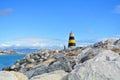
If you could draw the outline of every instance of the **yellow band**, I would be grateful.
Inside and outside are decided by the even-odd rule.
[[[75,43],[75,40],[69,40],[69,43]]]

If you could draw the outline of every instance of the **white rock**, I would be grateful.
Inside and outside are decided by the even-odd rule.
[[[120,57],[118,53],[113,52],[110,50],[100,50],[94,54],[98,54],[93,58],[93,61],[117,61],[115,60],[120,61]]]
[[[118,40],[113,44],[119,46],[120,48],[120,39]]]
[[[99,49],[93,49],[89,47],[87,48],[82,51],[81,52],[77,57],[78,57],[78,61],[80,61],[85,57],[89,56],[91,54],[97,55],[99,51]]]
[[[13,69],[17,66],[15,65],[13,65],[12,64],[11,69]]]
[[[28,62],[33,63],[36,61],[33,59],[29,59]]]
[[[0,80],[28,80],[28,78],[24,75],[21,73],[12,71],[8,72],[10,71],[0,71]]]
[[[0,71],[0,80],[18,80],[18,78],[13,74],[9,72],[5,71]]]
[[[94,58],[87,61],[81,64],[75,66],[75,68],[68,76],[68,80],[120,80],[120,56],[116,53],[113,52],[109,50],[99,50],[101,51],[97,51],[96,54],[97,54]]]
[[[30,54],[27,54],[25,57],[26,60],[30,59]]]
[[[108,45],[114,45],[114,43],[119,39],[115,38],[109,38],[111,39],[107,39],[104,43]]]
[[[19,80],[28,80],[28,78],[23,74],[19,72],[10,71],[11,73],[15,75],[18,79]]]
[[[33,77],[29,80],[67,80],[67,76],[68,72],[67,74],[66,72],[62,70],[57,70],[59,71],[50,72],[52,73],[47,73]]]

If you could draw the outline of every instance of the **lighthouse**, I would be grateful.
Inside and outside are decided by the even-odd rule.
[[[76,44],[74,34],[73,32],[70,32],[69,36],[68,47],[69,48],[75,48],[76,46]]]

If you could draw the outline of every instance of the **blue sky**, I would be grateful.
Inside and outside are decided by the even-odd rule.
[[[9,45],[13,45],[14,42],[18,41],[18,45],[22,44],[21,43],[21,42],[25,42],[30,41],[31,44],[36,44],[32,41],[36,41],[37,43],[41,41],[40,39],[44,40],[44,38],[49,40],[50,39],[55,40],[59,40],[64,41],[63,42],[68,40],[68,36],[70,31],[73,31],[75,35],[76,40],[81,41],[81,43],[85,41],[85,42],[93,40],[97,40],[107,38],[120,38],[120,0],[0,0],[0,46]]]

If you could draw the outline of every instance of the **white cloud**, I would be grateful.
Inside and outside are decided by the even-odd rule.
[[[79,46],[87,46],[95,43],[96,42],[98,41],[95,39],[87,39],[85,40],[80,40],[76,41],[78,47]]]
[[[1,47],[10,47],[12,45],[8,44],[0,44]]]
[[[116,39],[116,40],[120,38],[110,37],[112,38],[102,38],[90,39],[75,41],[77,42],[77,46],[86,46],[95,44],[97,42],[103,41],[103,42],[109,39],[109,40],[112,39],[110,40],[114,39],[112,40]],[[118,36],[120,36],[119,34]]]
[[[113,12],[117,14],[120,14],[120,5],[119,5],[115,6],[115,7]]]
[[[18,39],[11,41],[1,44],[0,43],[0,47],[23,47],[36,48],[43,48],[48,47],[46,48],[51,47],[52,47],[56,46],[61,47],[61,44],[64,44],[64,41],[56,39],[44,38],[21,38],[23,39]]]
[[[120,38],[110,37],[112,38],[100,38],[96,40],[99,41],[105,41],[109,39],[109,40],[112,39],[110,40],[115,39],[116,39],[116,40]]]
[[[2,16],[10,14],[13,10],[10,8],[6,8],[8,9],[0,10],[0,16]]]
[[[51,38],[21,38],[23,39],[18,39],[4,43],[0,44],[0,48],[7,48],[11,47],[16,48],[45,48],[43,49],[48,48],[52,48],[53,49],[58,48],[63,49],[64,45],[67,47],[68,43],[68,41],[66,40],[50,39]],[[84,46],[91,45],[95,43],[100,41],[104,41],[108,39],[111,39],[109,38],[101,38],[97,39],[92,39],[80,40],[76,40],[77,47],[78,46]]]

